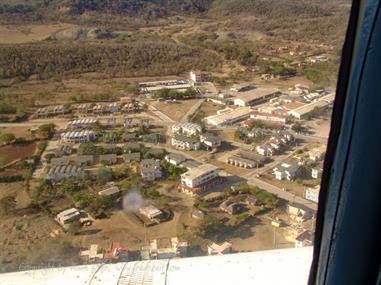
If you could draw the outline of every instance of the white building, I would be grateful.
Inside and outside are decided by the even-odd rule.
[[[143,159],[140,164],[140,172],[143,179],[144,180],[149,181],[153,181],[157,179],[158,178],[162,177],[162,173],[160,163],[158,160],[152,159]]]
[[[278,89],[272,88],[257,88],[250,90],[236,93],[233,101],[234,105],[242,107],[247,106],[251,106],[265,101],[275,97],[281,95],[280,91]]]
[[[227,109],[223,112],[219,112],[219,114],[206,117],[205,119],[208,124],[216,126],[225,126],[232,125],[239,122],[244,120],[250,117],[251,109],[250,107],[240,107],[242,108],[231,109]]]
[[[185,192],[193,195],[201,192],[207,189],[208,186],[219,177],[218,167],[210,164],[204,164],[190,170],[185,173],[181,175],[181,180],[180,189]]]
[[[204,144],[207,148],[215,149],[221,146],[221,141],[216,135],[209,133],[205,133],[200,135],[200,142]]]
[[[326,150],[326,146],[324,145],[319,145],[321,146],[311,149],[308,153],[310,161],[311,160],[315,162],[319,161],[324,159]]]
[[[90,130],[85,130],[81,131],[76,131],[63,133],[61,136],[62,140],[67,143],[81,143],[95,140],[96,138],[96,136],[94,132]]]
[[[209,75],[206,73],[199,70],[194,70],[190,71],[190,77],[192,81],[192,82],[196,83],[201,82],[205,82],[209,80]]]
[[[253,111],[250,116],[251,119],[254,120],[259,120],[277,123],[284,124],[287,122],[287,116],[285,115],[268,113],[256,111]]]
[[[172,146],[173,146],[179,149],[188,150],[199,150],[201,146],[200,142],[199,140],[194,138],[176,134],[172,137],[171,142]]]
[[[292,162],[288,163],[283,163],[279,166],[273,169],[273,175],[274,173],[276,179],[278,180],[282,180],[285,179],[290,181],[296,178],[297,175],[300,168],[299,164],[296,162]]]
[[[169,163],[176,166],[181,164],[183,162],[187,160],[186,157],[180,154],[171,153],[171,154],[166,155],[164,159]]]
[[[317,168],[312,168],[311,171],[311,176],[314,180],[315,179],[321,178],[321,177],[323,170],[321,167],[315,167]]]
[[[68,129],[76,129],[80,128],[83,129],[88,128],[97,123],[97,119],[93,118],[84,118],[86,119],[81,119],[70,121],[67,126]]]
[[[79,211],[75,208],[70,208],[59,213],[56,217],[56,221],[62,225],[65,225],[70,223],[76,220],[80,220],[79,219],[81,215]]]
[[[185,257],[187,254],[187,248],[188,246],[187,242],[180,242],[176,236],[171,238],[165,238],[150,240],[149,246],[143,246],[141,254],[143,259],[168,259],[173,258],[178,256]]]
[[[202,130],[202,128],[200,125],[193,123],[177,123],[172,126],[172,133],[179,133],[190,136],[194,135],[198,135],[201,134]]]
[[[315,186],[317,187],[311,188],[306,188],[305,191],[305,198],[308,200],[312,201],[316,203],[318,203],[319,196],[320,190],[320,185]]]
[[[288,110],[288,115],[290,115],[298,119],[301,119],[316,109],[314,108],[325,108],[331,104],[334,100],[335,94],[332,94],[325,96],[318,99],[318,101],[313,102],[309,104],[306,104],[302,106],[289,111]]]
[[[266,143],[262,145],[258,145],[255,149],[258,154],[268,157],[272,156],[277,152],[276,148],[274,148],[270,143]]]
[[[163,212],[154,206],[153,205],[149,205],[144,207],[139,208],[139,213],[143,215],[149,219],[155,221],[153,220],[160,219],[163,213]]]

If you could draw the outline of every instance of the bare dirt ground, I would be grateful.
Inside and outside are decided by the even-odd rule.
[[[26,144],[23,144],[11,145],[0,147],[0,166],[3,165],[7,164],[15,160],[25,158],[31,157],[35,152],[36,148],[36,144],[34,143],[30,143]]]
[[[260,179],[271,184],[280,188],[284,188],[295,195],[300,197],[304,197],[304,193],[305,187],[303,184],[298,184],[298,183],[294,181],[282,180],[278,180],[274,178],[274,175],[270,174],[271,170],[267,173],[262,175]],[[307,183],[308,183],[309,180],[303,180]]]
[[[31,134],[29,130],[31,128],[27,126],[13,125],[15,126],[9,127],[4,127],[0,126],[0,134],[9,133],[13,133],[16,137],[17,138],[31,138]]]
[[[163,102],[159,102],[155,101],[151,103],[155,108],[162,112],[173,120],[175,121],[179,121],[193,105],[197,103],[198,99],[193,99],[189,100],[178,101],[175,103],[171,104],[167,104]]]
[[[75,25],[63,23],[58,24],[54,24],[34,25],[0,25],[0,44],[16,44],[33,42],[40,41],[45,39],[52,34],[60,30],[67,29],[75,26]]]
[[[251,226],[247,230],[251,235],[246,238],[235,238],[231,240],[233,245],[233,249],[237,251],[251,251],[266,250],[278,248],[287,248],[292,247],[295,245],[286,239],[286,235],[288,234],[288,230],[284,228],[275,228],[270,224],[270,220],[265,218],[260,218]]]
[[[331,121],[330,118],[323,118],[325,119],[320,119],[306,122],[305,124],[313,134],[313,136],[321,137],[324,138],[328,138],[330,130],[331,125]]]
[[[81,235],[73,238],[75,244],[82,247],[87,247],[91,244],[95,243],[105,247],[112,241],[119,241],[124,245],[128,246],[132,250],[138,250],[151,239],[160,238],[165,238],[178,236],[184,231],[184,225],[188,226],[194,223],[191,218],[190,214],[193,206],[193,198],[174,190],[178,182],[166,181],[159,184],[157,190],[163,195],[167,205],[166,209],[170,209],[172,213],[172,217],[167,221],[161,223],[150,227],[144,227],[143,223],[132,213],[121,210],[115,211],[109,218],[96,220],[91,226],[83,229]],[[160,208],[160,201],[156,202],[151,202]]]
[[[204,118],[205,117],[213,115],[217,115],[216,114],[217,111],[222,109],[226,107],[225,106],[217,104],[210,102],[203,102],[200,107],[199,110],[200,113],[204,114]]]

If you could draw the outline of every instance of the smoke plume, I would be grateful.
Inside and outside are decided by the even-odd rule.
[[[138,191],[139,190],[131,190],[133,191],[129,191],[123,198],[123,209],[128,212],[137,212],[139,208],[143,207],[144,206],[147,204],[143,197],[142,196]]]

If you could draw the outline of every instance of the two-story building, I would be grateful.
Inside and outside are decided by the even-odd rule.
[[[219,181],[219,172],[217,167],[213,165],[209,164],[204,164],[189,170],[181,175],[181,182],[179,186],[179,189],[184,192],[192,195],[199,194],[209,189],[213,185]]]

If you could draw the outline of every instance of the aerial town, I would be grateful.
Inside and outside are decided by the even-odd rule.
[[[44,212],[39,215],[39,224],[30,235],[37,237],[48,236],[52,241],[63,238],[71,243],[71,257],[75,256],[79,263],[143,260],[205,255],[217,255],[257,250],[307,246],[312,245],[320,183],[330,122],[330,114],[335,93],[329,88],[313,89],[306,84],[296,83],[289,86],[276,86],[265,74],[259,82],[238,82],[220,90],[210,80],[210,73],[192,69],[186,77],[166,80],[139,82],[137,96],[122,91],[119,98],[111,101],[45,106],[34,110],[26,122],[21,123],[36,140],[36,149],[31,158],[12,163],[5,167],[31,170],[28,180],[28,198]],[[10,247],[19,245],[12,238],[12,226],[3,226],[10,236],[6,241]],[[28,243],[33,243],[35,239],[29,238]],[[315,60],[327,60],[324,56]],[[8,176],[17,180],[17,176]]]

